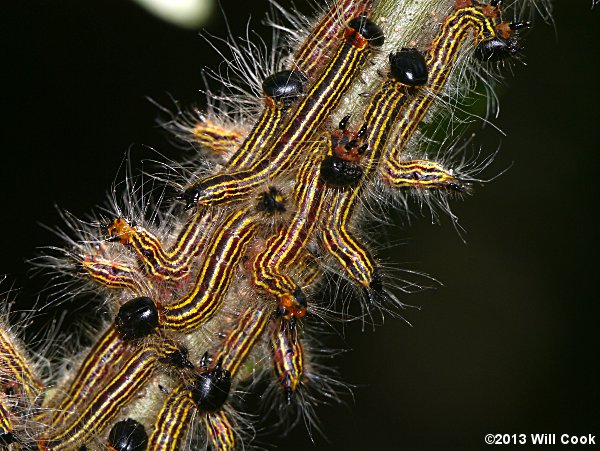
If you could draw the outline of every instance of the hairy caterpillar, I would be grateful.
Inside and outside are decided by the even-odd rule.
[[[362,336],[361,336],[358,341],[363,340],[369,339],[367,338],[369,337]],[[375,346],[380,346],[380,344],[376,344],[378,345],[372,345]],[[454,238],[450,238],[450,241],[454,240],[452,239]],[[377,337],[379,336],[379,332],[376,336]],[[469,227],[469,229],[472,229],[472,227]],[[411,319],[415,319],[412,317],[411,315]],[[374,368],[372,365],[371,368]],[[326,435],[330,435],[329,433]],[[444,303],[446,302],[445,300]],[[426,266],[425,264],[424,266]],[[368,335],[367,333],[366,335]],[[354,341],[353,343],[355,343]],[[372,350],[371,352],[373,352]],[[369,354],[368,352],[367,354]],[[410,303],[410,300],[409,301]]]

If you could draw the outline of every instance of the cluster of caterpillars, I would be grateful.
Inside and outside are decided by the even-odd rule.
[[[499,61],[520,51],[512,33],[528,24],[503,22],[499,0],[486,4],[473,0],[459,0],[427,49],[399,48],[389,54],[388,66],[370,96],[360,122],[346,115],[335,127],[331,123],[342,99],[385,40],[385,33],[372,16],[373,0],[339,0],[331,6],[290,59],[289,67],[263,80],[263,110],[247,136],[206,119],[193,126],[194,141],[222,161],[213,174],[191,183],[180,195],[182,225],[170,241],[124,217],[115,217],[105,229],[94,252],[69,251],[84,277],[103,290],[115,309],[114,321],[105,327],[73,372],[48,390],[31,369],[23,352],[10,334],[0,333],[0,440],[11,449],[68,450],[78,449],[169,450],[196,448],[203,441],[217,451],[242,448],[241,420],[236,411],[242,403],[235,389],[259,371],[272,374],[282,409],[302,409],[303,393],[317,383],[324,392],[328,385],[317,377],[306,342],[311,322],[317,321],[315,292],[325,270],[321,262],[326,260],[358,288],[367,307],[386,302],[389,290],[370,251],[353,235],[352,225],[361,202],[376,181],[390,190],[431,190],[461,192],[467,187],[464,179],[440,162],[405,158],[405,148],[445,86],[461,51],[485,61]]]

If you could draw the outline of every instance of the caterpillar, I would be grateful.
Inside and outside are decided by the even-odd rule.
[[[232,427],[231,428],[232,420],[229,418],[225,418],[222,413],[218,413],[218,415],[209,415],[205,417],[203,421],[207,421],[206,430],[209,431],[217,431],[212,433],[214,437],[220,437],[219,431],[221,430],[230,431]],[[173,316],[171,312],[176,309],[171,308],[172,305],[177,305],[177,303],[173,303],[166,306],[166,310],[159,310],[158,313],[159,318],[158,323],[161,327],[168,327],[178,328],[180,319],[179,312]],[[141,254],[138,257],[142,259],[142,262],[145,268],[149,268],[162,267],[154,262],[157,260],[153,260],[149,257],[144,257],[143,251],[139,253]],[[214,235],[211,231],[210,235],[210,240],[216,245],[223,244],[223,240],[228,238],[227,234],[222,236],[218,235]],[[231,318],[235,318],[239,315],[243,315],[239,312],[223,312],[223,316]],[[225,442],[231,443],[233,441],[231,440],[232,434],[229,432],[225,432],[223,437],[221,437]],[[111,430],[109,435],[118,436],[119,429],[114,426]],[[264,222],[270,227],[277,228],[277,219],[273,220],[274,224],[271,226],[271,219]],[[208,301],[207,305],[211,310],[214,308],[219,309],[213,301]],[[133,288],[133,283],[128,283],[130,284],[126,284],[129,291],[139,290],[139,288]],[[185,328],[194,328],[198,326],[198,324],[194,322],[193,323],[185,325]],[[301,270],[302,268],[292,270],[299,276],[303,275]],[[169,395],[175,396],[177,393],[176,388],[172,388]],[[218,275],[222,273],[218,272],[222,269],[217,264],[215,272]],[[107,243],[115,248],[119,245],[124,243]],[[159,248],[155,243],[150,246],[149,248],[154,250]],[[243,298],[249,294],[244,292],[243,291],[238,295]],[[237,256],[244,254],[243,251],[238,251],[233,254]],[[137,268],[132,262],[132,266],[129,267],[130,271],[133,271],[134,267],[136,270]],[[127,260],[133,260],[129,254],[125,254]],[[90,258],[86,255],[84,253],[82,258],[89,258],[94,259],[93,254]],[[187,293],[182,288],[178,290],[187,296]],[[220,443],[218,438],[214,438],[214,443]],[[221,218],[233,218],[233,216],[225,216],[225,215]],[[115,444],[115,440],[110,440],[110,436],[108,441]],[[417,171],[423,170],[419,167],[416,168],[417,173],[420,173]],[[230,277],[224,277],[223,280],[230,280]],[[369,171],[363,169],[363,175]],[[116,280],[121,280],[117,274]],[[149,288],[149,291],[154,291],[154,288]],[[165,311],[164,318],[160,318]],[[137,295],[146,294],[138,292]],[[308,305],[309,312],[310,310],[310,302]],[[119,239],[121,238],[120,234],[117,234]],[[111,258],[108,258],[109,262],[112,262]],[[223,228],[225,234],[228,232]],[[126,251],[120,250],[117,252],[124,252]],[[188,410],[187,415],[191,415]],[[238,212],[242,210],[234,210]],[[300,281],[303,277],[299,277]],[[180,297],[176,297],[176,299],[180,299]],[[218,311],[213,314],[218,314]],[[351,149],[355,149],[352,146]],[[250,237],[249,240],[253,240]],[[310,286],[310,283],[306,284]],[[184,299],[188,299],[186,296]],[[216,361],[215,364],[219,364]],[[121,421],[127,421],[126,419]],[[154,284],[154,279],[152,279]],[[226,426],[228,424],[231,426]],[[425,167],[425,164],[422,165]],[[185,410],[185,406],[183,409]],[[196,360],[197,362],[197,355]]]

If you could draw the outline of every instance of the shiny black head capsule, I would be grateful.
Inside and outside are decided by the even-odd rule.
[[[329,185],[339,187],[343,187],[355,185],[359,181],[363,174],[362,168],[358,165],[342,159],[334,155],[326,156],[321,164],[320,172],[320,176],[323,181]]]
[[[350,28],[355,30],[362,35],[362,37],[368,41],[371,46],[379,47],[383,45],[385,41],[384,33],[380,27],[369,19],[366,15],[362,15],[351,20],[348,25]]]
[[[149,297],[139,297],[130,300],[122,305],[115,319],[115,323],[116,327],[123,339],[128,340],[142,338],[154,333],[159,324],[158,310],[154,302]]]
[[[132,419],[126,419],[115,424],[109,434],[109,445],[117,451],[146,451],[148,444],[148,437],[143,425]]]
[[[304,93],[304,87],[306,80],[300,73],[289,70],[284,70],[271,75],[264,80],[262,86],[264,94],[269,97],[277,101],[292,102]]]
[[[194,369],[194,365],[188,360],[188,356],[189,352],[187,348],[181,346],[178,350],[168,354],[164,357],[160,359],[160,362],[173,367],[183,369],[187,368],[190,369]]]
[[[285,204],[285,199],[279,190],[275,187],[269,187],[268,191],[264,192],[259,195],[258,202],[256,207],[258,211],[264,212],[268,214],[281,213],[286,211]]]
[[[179,200],[183,200],[185,204],[184,209],[188,210],[192,208],[196,205],[200,195],[199,189],[194,185],[176,197]]]
[[[427,83],[428,77],[428,70],[424,57],[417,49],[412,48],[408,49],[403,49],[398,52],[390,54],[389,58],[391,70],[391,75],[396,81],[408,86],[413,87],[421,86]]]
[[[268,159],[263,159],[261,163],[257,163],[253,169],[239,171],[232,173],[222,173],[199,181],[189,188],[182,194],[176,198],[185,201],[185,209],[187,210],[202,202],[212,199],[212,195],[219,192],[221,186],[228,185],[232,182],[243,180],[250,176],[254,175],[255,171],[264,169],[269,164]]]
[[[215,368],[198,375],[196,377],[191,388],[192,398],[200,410],[207,412],[212,412],[218,410],[226,401],[231,388],[231,373],[227,370],[222,368],[220,361]]]
[[[500,38],[495,38],[490,40],[484,41],[478,44],[475,50],[475,56],[478,60],[493,62],[502,60],[512,56],[521,51],[523,49],[517,44],[516,40],[512,39],[505,40]]]

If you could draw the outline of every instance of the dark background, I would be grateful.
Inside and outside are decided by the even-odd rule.
[[[475,130],[488,153],[501,144],[501,151],[487,175],[493,176],[513,163],[512,169],[453,207],[468,232],[464,245],[446,217],[438,227],[426,217],[388,232],[391,239],[402,243],[386,255],[400,266],[425,271],[443,282],[443,288],[402,299],[423,309],[405,311],[413,326],[388,316],[385,326],[362,333],[357,323],[346,327],[346,342],[333,338],[332,346],[353,348],[335,361],[345,381],[359,385],[347,405],[321,409],[322,427],[330,441],[317,437],[318,449],[483,449],[485,433],[593,433],[600,443],[598,339],[598,254],[596,213],[600,183],[597,139],[599,120],[600,8],[591,12],[591,1],[561,1],[555,6],[556,29],[539,22],[527,38],[526,66],[517,65],[501,100],[501,115],[496,124],[508,134],[505,138],[490,128]],[[199,100],[200,72],[204,66],[216,68],[219,60],[197,32],[179,30],[155,19],[129,2],[110,0],[48,2],[34,0],[4,3],[0,32],[2,55],[2,194],[1,272],[9,275],[2,288],[23,287],[18,298],[27,307],[45,281],[42,277],[29,281],[24,260],[36,254],[35,247],[61,242],[39,225],[59,223],[56,205],[81,215],[103,201],[128,148],[135,159],[155,156],[146,145],[174,158],[180,154],[154,124],[159,111],[145,99],[145,95],[169,105],[169,93],[185,105]],[[242,35],[249,14],[258,29],[267,1],[223,1],[234,34]],[[288,450],[312,447],[301,426],[285,439],[273,435],[267,439]],[[224,23],[218,12],[207,30],[224,37]]]

